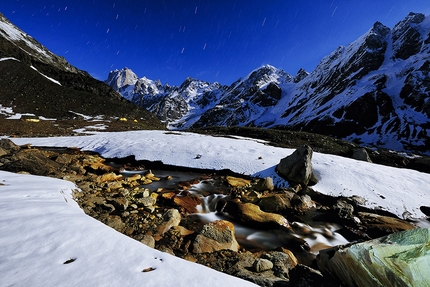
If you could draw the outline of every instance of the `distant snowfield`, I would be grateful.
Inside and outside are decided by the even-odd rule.
[[[130,132],[101,132],[86,136],[50,138],[11,138],[17,145],[30,144],[37,146],[66,147],[75,147],[100,153],[105,158],[121,158],[134,155],[137,160],[161,161],[166,164],[214,170],[229,169],[237,173],[259,177],[272,176],[277,187],[288,186],[288,183],[276,174],[275,168],[281,159],[290,154],[295,150],[264,145],[264,141],[246,138],[237,138],[218,137],[182,132],[160,131],[134,131]],[[392,212],[401,218],[413,217],[420,218],[425,216],[419,209],[420,205],[430,204],[430,194],[426,189],[430,184],[430,174],[407,169],[402,169],[384,166],[326,154],[314,153],[313,160],[313,166],[314,172],[319,181],[313,188],[318,191],[328,195],[339,196],[348,196],[357,195],[363,197],[366,201],[365,205],[371,208],[378,208]]]

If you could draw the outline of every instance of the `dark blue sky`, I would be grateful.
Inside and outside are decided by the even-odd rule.
[[[175,0],[144,0],[140,1],[122,0],[5,0],[0,2],[0,11],[13,23],[58,55],[63,56],[73,65],[88,72],[96,78],[105,80],[110,70],[128,67],[139,76],[175,85],[181,84],[188,76],[212,82],[216,81],[227,85],[264,64],[270,64],[294,75],[302,67],[309,71],[313,70],[321,59],[340,45],[346,45],[363,35],[377,20],[391,28],[410,12],[430,13],[429,0],[317,0],[313,1],[281,0]]]

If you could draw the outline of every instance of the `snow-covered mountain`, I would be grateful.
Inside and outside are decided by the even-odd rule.
[[[30,63],[32,59],[37,59],[44,64],[53,66],[62,70],[74,73],[81,72],[76,68],[68,63],[65,58],[54,54],[32,37],[14,25],[5,17],[0,12],[0,37],[12,44],[15,47],[7,49],[8,56],[13,57],[22,61]]]
[[[110,72],[108,83],[130,101],[153,112],[172,129],[184,129],[192,127],[221,126],[249,126],[286,128],[326,134],[358,141],[367,144],[399,150],[411,150],[429,153],[430,139],[430,17],[417,13],[411,13],[391,29],[377,22],[362,36],[347,46],[341,46],[329,55],[323,58],[315,70],[309,73],[301,69],[295,77],[283,71],[269,65],[262,66],[229,86],[223,86],[218,83],[209,83],[189,78],[179,87],[166,85],[144,78],[140,79],[128,69]]]
[[[0,13],[0,105],[11,108],[18,113],[32,113],[36,115],[51,118],[65,118],[76,117],[75,113],[93,116],[104,115],[108,117],[128,117],[136,119],[143,119],[150,126],[158,128],[163,127],[159,120],[152,114],[124,100],[122,96],[106,84],[93,78],[85,71],[79,69],[68,63],[64,57],[56,55],[32,37],[14,25]]]

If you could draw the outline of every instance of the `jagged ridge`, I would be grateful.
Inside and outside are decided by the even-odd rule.
[[[326,134],[363,142],[367,144],[399,150],[409,150],[429,153],[430,139],[429,107],[430,79],[430,18],[418,13],[411,13],[391,29],[378,22],[361,37],[345,47],[341,46],[321,61],[314,71],[308,73],[302,69],[294,76],[269,65],[262,66],[229,86],[223,86],[218,83],[209,83],[189,78],[179,87],[165,85],[145,78],[139,79],[135,74],[127,79],[130,69],[111,72],[109,78],[120,77],[123,85],[119,86],[110,81],[110,85],[121,92],[123,96],[136,104],[151,111],[168,124],[170,129],[184,129],[192,127],[223,126],[249,126],[285,128]]]

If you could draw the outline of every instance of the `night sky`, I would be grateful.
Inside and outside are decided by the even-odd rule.
[[[269,64],[295,75],[301,67],[311,72],[323,57],[330,53],[340,45],[347,45],[369,30],[375,21],[379,21],[391,28],[410,12],[430,13],[429,0],[317,0],[313,1],[297,0],[199,0],[152,0],[142,1],[120,0],[38,0],[0,0],[0,10],[10,21],[56,54],[64,57],[73,65],[88,72],[97,79],[105,80],[111,70],[129,67],[139,76],[179,86],[188,76],[195,78],[228,85],[264,64]]]

